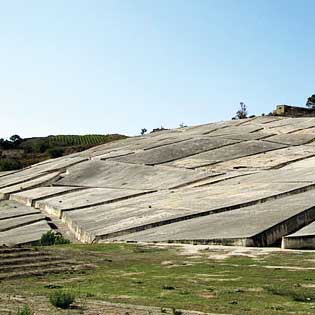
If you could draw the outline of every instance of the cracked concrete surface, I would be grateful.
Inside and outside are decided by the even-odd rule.
[[[228,121],[164,131],[126,139],[92,148],[88,150],[52,160],[42,162],[20,171],[0,173],[0,232],[0,243],[9,245],[29,243],[38,240],[43,232],[59,225],[63,233],[80,242],[129,241],[181,242],[207,244],[224,244],[248,246],[268,246],[282,241],[283,247],[298,248],[315,248],[315,211],[315,189],[315,118],[267,117]]]

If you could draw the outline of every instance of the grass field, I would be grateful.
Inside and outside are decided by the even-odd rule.
[[[75,260],[94,265],[96,269],[89,269],[79,272],[27,278],[0,282],[0,293],[11,296],[18,295],[32,298],[39,296],[48,297],[55,287],[74,292],[77,297],[83,300],[102,300],[117,303],[123,303],[192,310],[220,314],[263,314],[315,314],[315,252],[305,252],[273,250],[258,250],[238,252],[222,247],[211,247],[200,252],[183,252],[182,248],[169,246],[162,248],[151,246],[124,244],[97,244],[95,245],[65,245],[48,248],[55,253],[70,256]]]

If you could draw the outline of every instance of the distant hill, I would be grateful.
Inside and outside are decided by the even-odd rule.
[[[85,150],[91,147],[126,138],[128,136],[117,134],[109,134],[105,135],[93,134],[88,135],[51,135],[47,137],[35,137],[23,139],[16,135],[7,140],[0,139],[0,171],[14,170],[28,166],[50,158],[54,158]]]

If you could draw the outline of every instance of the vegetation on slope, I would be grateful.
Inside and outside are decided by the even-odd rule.
[[[47,248],[55,253],[69,255],[76,261],[81,261],[87,264],[96,266],[96,269],[84,270],[79,273],[64,273],[40,277],[34,277],[0,282],[0,291],[13,296],[22,292],[27,297],[45,296],[48,298],[54,290],[62,290],[73,293],[78,299],[78,306],[83,301],[94,301],[99,300],[140,305],[156,306],[162,308],[186,309],[220,314],[253,315],[299,314],[304,315],[313,313],[315,308],[314,268],[315,252],[281,251],[270,251],[262,249],[259,253],[254,249],[247,255],[227,254],[227,248],[219,247],[206,250],[197,255],[195,251],[184,255],[177,247],[167,247],[163,248],[128,244],[110,244],[76,245],[72,244],[52,247]],[[47,314],[56,314],[52,312],[47,310]]]
[[[20,136],[16,135],[11,136],[9,140],[0,139],[0,171],[8,171],[18,169],[50,158],[54,158],[73,153],[82,151],[91,147],[109,142],[126,138],[126,136],[115,134],[110,134],[106,135],[61,135],[44,137],[28,138],[22,139]]]

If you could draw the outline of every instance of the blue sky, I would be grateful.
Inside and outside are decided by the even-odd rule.
[[[183,121],[187,126],[232,118],[241,100],[247,104],[250,114],[269,113],[277,103],[304,105],[307,97],[315,92],[315,64],[314,23],[315,1],[311,0],[143,0],[49,0],[0,0],[0,36],[1,40],[0,59],[0,137],[6,137],[16,133],[24,137],[57,134],[118,133],[136,135],[144,127],[150,130],[155,127],[176,127]]]

